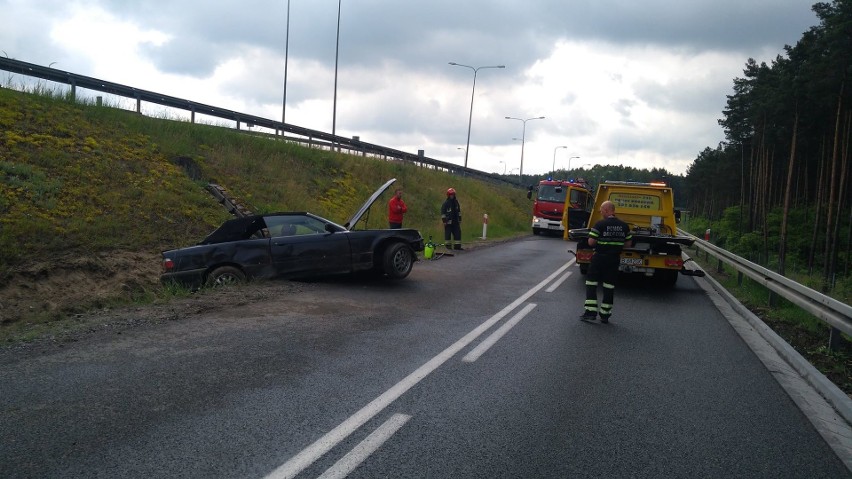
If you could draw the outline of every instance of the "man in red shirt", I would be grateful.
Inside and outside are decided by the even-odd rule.
[[[402,198],[402,188],[397,188],[394,195],[390,200],[388,206],[388,213],[389,229],[402,229],[403,216],[407,211],[407,207]]]

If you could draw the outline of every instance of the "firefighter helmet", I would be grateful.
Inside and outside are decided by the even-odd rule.
[[[453,195],[457,194],[456,193],[455,189],[451,187],[447,191],[447,196]]]

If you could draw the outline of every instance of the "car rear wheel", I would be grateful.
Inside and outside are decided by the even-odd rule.
[[[414,261],[414,255],[411,249],[402,243],[394,243],[385,250],[383,257],[383,268],[385,273],[390,277],[394,279],[402,279],[406,277],[412,269]]]
[[[211,287],[220,287],[244,282],[246,278],[245,274],[238,268],[231,266],[222,266],[213,270],[208,276],[207,281],[207,285]]]

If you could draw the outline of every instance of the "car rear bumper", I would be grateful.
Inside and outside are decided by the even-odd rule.
[[[626,250],[621,252],[619,264],[619,271],[630,273],[644,273],[648,275],[652,274],[655,270],[675,270],[679,271],[683,269],[683,261],[682,257],[678,255],[656,254],[647,254],[636,251]],[[577,264],[589,264],[594,251],[590,249],[578,248],[576,252],[576,260]]]
[[[176,283],[193,289],[197,289],[203,284],[205,269],[199,269],[176,272],[164,273],[159,277],[162,284]]]

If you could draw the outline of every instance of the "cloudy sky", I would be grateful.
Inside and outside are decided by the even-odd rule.
[[[523,173],[544,174],[552,169],[592,164],[661,167],[682,175],[700,151],[725,139],[717,123],[735,77],[741,77],[747,58],[770,62],[817,22],[809,0],[341,0],[339,51],[336,47],[339,2],[335,0],[291,0],[287,57],[286,107],[283,102],[288,1],[174,0],[0,0],[0,55],[267,118],[309,128],[331,132],[334,113],[335,55],[339,52],[336,121],[336,134],[415,153],[422,148],[428,157],[464,165],[474,69],[448,65],[451,61],[472,67],[505,65],[504,69],[477,70],[467,167],[490,172],[518,172],[521,160],[521,137],[525,137]],[[1,71],[3,84],[17,80]],[[506,120],[506,116],[524,119],[545,116],[540,120]]]

